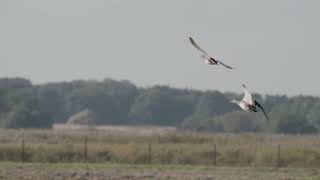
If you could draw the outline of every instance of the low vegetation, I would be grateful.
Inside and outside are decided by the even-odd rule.
[[[217,166],[258,166],[263,167],[267,166],[274,167],[278,166],[285,167],[320,167],[320,141],[316,140],[320,137],[313,135],[282,135],[260,134],[247,133],[243,134],[222,134],[200,133],[181,131],[173,132],[166,134],[149,134],[149,135],[126,133],[108,133],[108,131],[63,131],[41,130],[2,130],[0,133],[0,161],[50,162],[50,163],[73,162],[87,162],[137,164],[171,164],[194,165],[214,165],[215,161]],[[278,145],[280,145],[280,156],[278,157]],[[22,147],[22,142],[24,142],[24,150]],[[214,144],[216,147],[216,153],[214,150]]]

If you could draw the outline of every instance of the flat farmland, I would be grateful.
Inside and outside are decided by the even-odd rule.
[[[89,164],[81,163],[27,163],[23,164],[19,163],[3,162],[0,165],[0,179],[13,179],[34,180],[38,179],[59,180],[68,179],[81,180],[91,179],[102,180],[106,179],[115,180],[131,180],[164,179],[168,180],[172,179],[191,180],[197,179],[202,180],[204,179],[209,180],[223,179],[224,180],[250,180],[254,179],[265,180],[307,180],[320,179],[320,170],[317,168],[291,168],[245,167],[223,167],[201,166],[177,165],[137,165],[115,164],[98,164],[94,163]]]
[[[0,162],[17,162],[40,163],[79,163],[83,162],[92,163],[135,164],[189,165],[206,166],[243,167],[277,167],[300,168],[320,168],[320,146],[319,135],[281,135],[248,133],[242,134],[224,134],[202,133],[182,131],[176,131],[164,133],[142,133],[129,131],[131,132],[127,133],[122,128],[121,131],[89,130],[0,130]]]
[[[0,179],[103,179],[213,179],[222,179],[226,180],[241,179],[271,179],[275,180],[320,179],[320,146],[319,135],[280,135],[251,133],[235,134],[221,134],[191,132],[178,130],[172,131],[153,131],[152,127],[148,127],[148,133],[141,131],[140,127],[138,131],[127,131],[123,128],[110,131],[104,130],[0,130]]]

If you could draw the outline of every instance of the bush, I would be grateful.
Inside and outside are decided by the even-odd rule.
[[[298,114],[288,113],[272,113],[271,116],[272,121],[271,128],[272,131],[278,133],[298,134],[316,133],[317,132],[317,128],[310,124],[308,120],[303,116]]]

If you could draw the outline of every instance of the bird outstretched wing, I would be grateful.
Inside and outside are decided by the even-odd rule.
[[[258,103],[256,100],[254,101],[255,105],[259,107],[263,113],[266,119],[269,120],[269,118],[263,107],[259,104],[261,103]]]
[[[189,40],[193,46],[207,56],[208,56],[208,53],[204,50],[196,43],[192,37],[189,37]]]
[[[244,91],[245,94],[242,100],[250,105],[254,105],[254,102],[251,94],[248,90],[244,84],[242,84]]]
[[[208,55],[208,53],[197,44],[192,37],[189,37],[189,40],[192,45],[197,49],[203,53],[203,55],[201,55],[202,58],[210,61],[213,61],[212,64],[219,64],[227,68],[232,69],[236,69],[232,67],[227,65],[220,61],[215,60],[214,58]]]
[[[236,69],[232,67],[225,64],[220,61],[215,60],[219,63],[218,64],[222,65],[227,68],[232,69]]]

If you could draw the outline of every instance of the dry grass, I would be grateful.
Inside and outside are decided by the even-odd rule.
[[[65,162],[81,162],[85,161],[92,162],[100,162],[132,164],[177,164],[200,165],[211,165],[213,162],[213,144],[217,145],[217,165],[222,166],[242,166],[251,167],[255,166],[266,167],[266,166],[273,167],[277,164],[277,144],[281,145],[280,163],[282,167],[320,167],[320,141],[317,140],[320,136],[312,135],[303,136],[283,135],[259,134],[219,134],[184,132],[173,132],[165,134],[157,134],[159,133],[145,135],[140,133],[129,133],[131,134],[103,131],[94,131],[90,130],[75,131],[29,130],[25,131],[21,130],[2,130],[0,133],[0,161],[21,161],[21,141],[25,140],[25,160],[28,162],[50,162],[54,163]],[[85,160],[84,137],[88,138],[87,149],[87,157]]]

